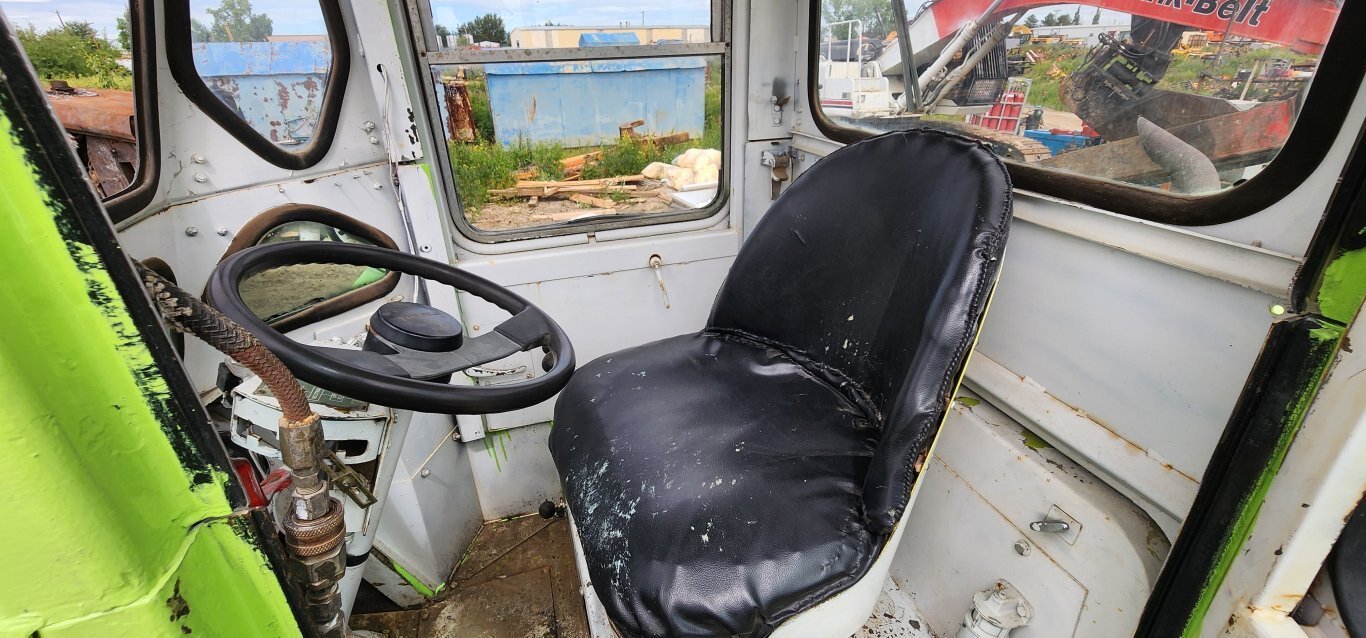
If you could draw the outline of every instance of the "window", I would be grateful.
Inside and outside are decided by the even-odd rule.
[[[349,48],[336,4],[270,0],[184,0],[167,4],[167,31],[171,49],[170,68],[184,91],[213,119],[259,155],[284,168],[295,169],[311,167],[327,152],[334,132],[349,65]]]
[[[1297,120],[1340,9],[1330,0],[1178,0],[1037,6],[1018,0],[953,0],[896,6],[822,0],[815,65],[819,85],[814,88],[823,118],[838,127],[868,132],[923,126],[954,130],[982,139],[1014,163],[1188,196],[1204,196],[1239,187],[1265,169],[1286,143]],[[904,9],[910,27],[898,30],[894,9]]]
[[[501,4],[497,12],[485,12],[485,4],[471,0],[433,0],[428,7],[427,50],[436,124],[445,135],[450,182],[460,198],[462,226],[479,238],[505,239],[614,226],[646,224],[706,216],[721,199],[726,188],[723,160],[723,87],[726,52],[718,37],[709,0],[638,3],[630,8],[597,0],[572,4],[515,1]]]
[[[383,297],[395,288],[400,275],[382,269],[341,264],[297,264],[273,268],[253,275],[241,281],[239,289],[242,299],[253,313],[272,324],[277,330],[286,331],[308,324]],[[397,249],[393,240],[374,227],[331,210],[304,205],[288,205],[265,212],[243,226],[225,253],[224,258],[249,246],[294,241],[331,241],[382,246]]]
[[[146,88],[150,78],[139,77],[143,49],[139,46],[147,17],[141,2],[102,0],[74,3],[37,3],[0,0],[0,8],[16,28],[21,45],[47,91],[47,100],[68,134],[94,188],[118,219],[115,202],[124,201],[139,207],[137,194],[151,185],[156,159],[153,136],[148,134],[151,118],[139,117],[140,105],[156,92]]]

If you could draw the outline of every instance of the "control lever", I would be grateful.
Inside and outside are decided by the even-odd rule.
[[[343,492],[346,496],[360,507],[366,509],[375,504],[377,500],[364,478],[348,466],[343,463],[332,450],[328,449],[325,453],[324,469],[332,483],[333,487]]]

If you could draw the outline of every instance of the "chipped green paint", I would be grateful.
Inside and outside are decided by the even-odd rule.
[[[1049,443],[1030,430],[1024,429],[1022,442],[1027,448],[1036,450],[1041,449],[1045,449],[1053,447]]]
[[[503,468],[503,463],[509,461],[509,456],[507,448],[507,442],[511,437],[510,433],[506,432],[491,432],[482,439],[485,451],[493,459],[497,471],[501,472]]]
[[[378,552],[371,553],[381,559],[388,567],[402,578],[420,595],[426,598],[432,598],[439,594],[444,588],[445,583],[441,583],[435,587],[430,587],[408,571],[402,566],[388,557]]]
[[[299,635],[282,591],[263,554],[232,531],[225,476],[185,459],[203,459],[181,425],[170,421],[171,393],[99,257],[29,161],[8,113],[14,105],[4,102],[0,116],[0,269],[13,274],[0,289],[0,335],[0,391],[6,398],[6,416],[0,423],[0,485],[5,485],[5,524],[0,526],[0,560],[8,577],[0,580],[0,635],[85,636],[182,634],[181,627],[207,629],[220,635]],[[169,613],[167,599],[179,600],[188,611]]]
[[[1314,350],[1322,355],[1322,363],[1301,389],[1286,414],[1270,461],[1258,477],[1254,488],[1242,504],[1240,512],[1220,550],[1218,560],[1202,591],[1200,599],[1182,634],[1182,638],[1200,638],[1206,616],[1219,590],[1233,563],[1241,552],[1272,483],[1283,463],[1290,446],[1299,430],[1333,360],[1332,354],[1340,347],[1345,330],[1336,326],[1322,325],[1309,331]]]
[[[1342,253],[1327,266],[1317,293],[1317,299],[1321,312],[1325,317],[1344,324],[1349,323],[1357,313],[1366,297],[1366,248],[1360,248]]]
[[[959,396],[955,398],[955,402],[965,407],[970,408],[974,407],[980,404],[980,400],[970,397]]]

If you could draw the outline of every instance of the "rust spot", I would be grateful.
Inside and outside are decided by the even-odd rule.
[[[166,605],[171,611],[169,618],[170,622],[178,622],[190,613],[190,608],[187,602],[181,594],[180,589],[181,584],[179,578],[175,583],[172,596],[166,600]],[[182,625],[181,629],[183,633],[190,633],[189,627]]]

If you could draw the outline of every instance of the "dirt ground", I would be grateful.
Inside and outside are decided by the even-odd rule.
[[[239,288],[243,301],[258,317],[267,317],[299,307],[309,302],[327,299],[348,291],[360,275],[367,269],[363,266],[328,264],[305,264],[277,268],[258,273],[242,282]]]
[[[610,212],[588,205],[578,203],[559,197],[542,198],[535,207],[531,206],[528,198],[522,197],[493,200],[468,216],[472,224],[480,230],[497,230],[522,228],[559,223],[569,220],[563,216],[580,210],[586,216],[598,215],[669,212],[683,210],[679,205],[664,201],[659,195],[673,192],[663,186],[645,186],[639,194],[619,204]],[[593,196],[606,199],[602,194]]]

